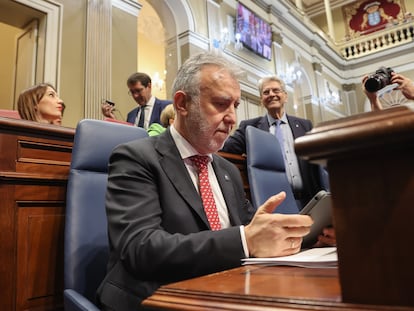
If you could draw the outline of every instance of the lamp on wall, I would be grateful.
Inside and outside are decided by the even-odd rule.
[[[339,104],[340,102],[340,97],[338,93],[339,92],[333,91],[332,92],[325,94],[326,95],[319,98],[319,102],[323,105],[330,104]]]
[[[221,30],[219,39],[215,38],[213,38],[213,47],[218,50],[225,50],[226,47],[231,44],[233,35],[233,33],[230,33],[229,29],[226,27]],[[240,33],[236,33],[235,35],[234,33],[234,47],[236,50],[240,50],[244,47],[241,41],[241,35]]]
[[[230,43],[230,39],[229,32],[227,27],[226,27],[222,29],[220,33],[220,37],[219,39],[215,38],[213,40],[213,47],[220,50],[224,50],[226,46]]]
[[[319,98],[319,102],[323,105],[329,104],[332,105],[336,105],[341,103],[341,100],[339,90],[328,81],[326,79],[325,84],[325,94],[323,95]]]
[[[162,91],[165,83],[164,81],[165,80],[161,78],[159,72],[155,72],[153,75],[152,80],[152,86],[157,90]],[[165,70],[164,73],[164,77],[166,73],[166,71]]]
[[[243,45],[241,41],[240,42],[241,38],[241,34],[240,33],[236,33],[235,36],[235,46],[234,44],[235,49],[239,51],[240,50],[243,48]]]
[[[301,78],[302,74],[303,73],[299,70],[295,70],[295,67],[288,65],[286,71],[281,73],[280,76],[283,81],[287,84],[292,84],[295,82],[299,82]]]

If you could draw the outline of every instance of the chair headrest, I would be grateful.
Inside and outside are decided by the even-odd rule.
[[[255,167],[262,169],[268,170],[285,171],[285,166],[281,149],[278,141],[276,137],[272,134],[263,130],[256,128],[252,126],[247,126],[246,131],[247,160],[249,165]]]
[[[72,159],[71,162],[71,169],[86,169],[99,172],[107,172],[108,161],[113,149],[121,142],[130,141],[148,136],[148,135],[145,129],[133,126],[99,120],[89,119],[83,119],[77,125],[74,139]]]

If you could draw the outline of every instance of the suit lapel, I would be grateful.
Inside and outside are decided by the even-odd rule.
[[[157,100],[158,99],[155,99],[154,104],[151,115],[150,120],[150,124],[155,123],[159,123],[159,119],[156,117],[160,115],[160,111],[159,110],[160,106]]]
[[[287,114],[288,121],[292,131],[293,135],[295,139],[304,135],[305,135],[306,132],[303,126],[299,120],[295,118],[293,118],[288,115]]]
[[[179,160],[180,156],[168,129],[166,132],[160,135],[155,147],[162,156],[160,164],[168,178],[169,178],[177,191],[180,195],[187,203],[190,209],[191,207],[203,221],[208,229],[209,227],[208,219],[205,214],[201,199],[196,189],[195,188],[183,161]],[[216,155],[213,155],[213,161],[212,165],[225,200],[229,213],[230,221],[233,225],[237,225],[241,224],[238,210],[238,201],[235,197],[235,193],[231,176],[221,164],[220,158]]]
[[[212,164],[225,201],[226,203],[229,214],[231,224],[236,225],[242,224],[240,220],[238,210],[237,212],[238,201],[235,197],[235,192],[233,187],[233,183],[231,179],[231,175],[230,175],[225,168],[220,165],[220,160],[217,155],[213,155],[214,160]]]
[[[133,123],[134,125],[139,109],[137,106],[136,108],[135,108],[131,111],[128,113],[127,118],[127,122]]]
[[[187,202],[188,206],[194,210],[204,222],[207,227],[210,227],[204,211],[201,199],[191,179],[183,161],[178,159],[180,159],[180,155],[174,143],[169,130],[166,131],[166,132],[160,135],[155,147],[162,156],[160,164],[169,179],[181,197]]]
[[[262,117],[259,121],[257,127],[258,128],[265,131],[269,131],[269,126],[267,118],[267,116],[266,115]]]

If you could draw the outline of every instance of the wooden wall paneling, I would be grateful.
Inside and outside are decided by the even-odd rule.
[[[63,310],[63,240],[67,177],[69,171],[74,133],[74,129],[47,125],[23,120],[12,120],[0,117],[0,227],[2,231],[0,238],[0,272],[2,276],[0,280],[0,305],[2,310]]]

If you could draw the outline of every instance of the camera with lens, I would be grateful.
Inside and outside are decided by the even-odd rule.
[[[365,89],[369,92],[374,93],[372,92],[376,92],[381,89],[390,84],[391,84],[391,77],[392,77],[391,73],[395,71],[389,67],[387,68],[385,67],[381,67],[373,74],[369,76],[365,83]]]

